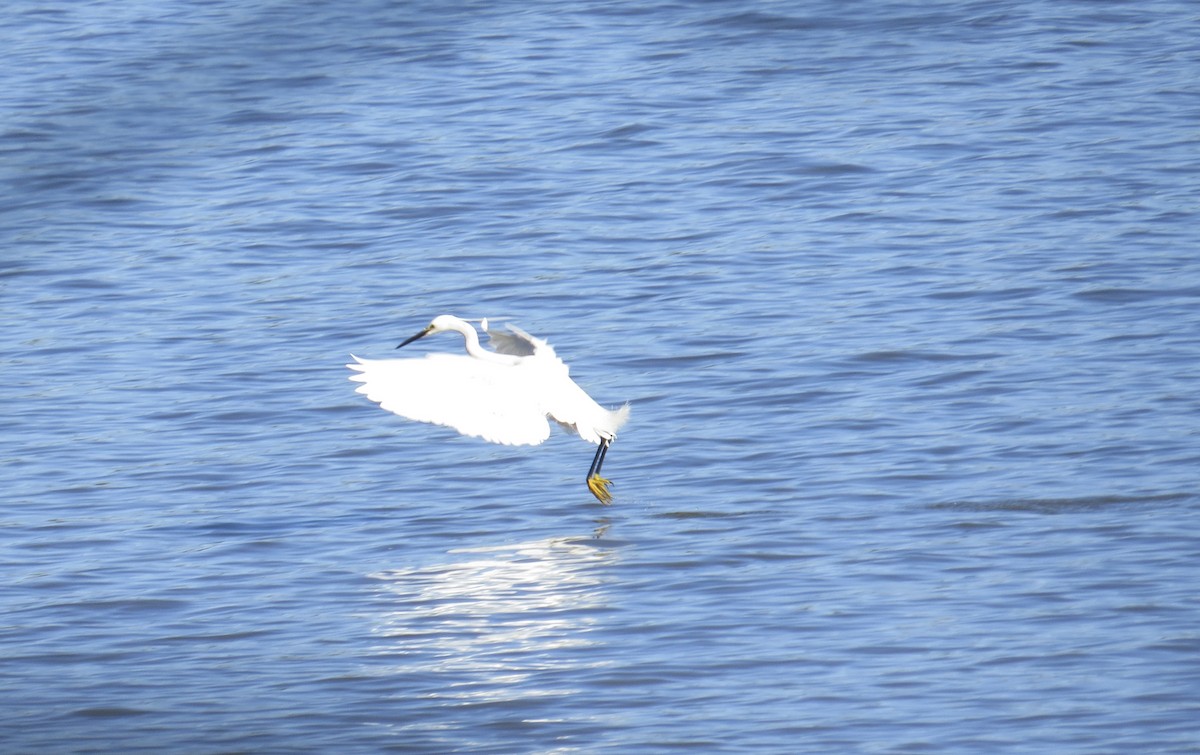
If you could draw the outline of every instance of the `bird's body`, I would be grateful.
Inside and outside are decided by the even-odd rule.
[[[432,353],[422,358],[371,360],[357,358],[347,367],[358,372],[349,379],[362,383],[356,390],[385,409],[409,419],[451,427],[461,433],[501,444],[536,445],[550,437],[550,419],[587,441],[600,445],[587,478],[590,491],[604,504],[611,500],[606,481],[597,475],[608,447],[629,416],[628,404],[615,411],[602,408],[570,378],[568,368],[546,342],[510,325],[508,333],[489,333],[495,352],[484,349],[480,344],[477,332],[469,322],[444,314],[400,346],[430,334],[453,331],[464,336],[467,354]]]

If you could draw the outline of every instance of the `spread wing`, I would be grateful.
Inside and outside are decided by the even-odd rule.
[[[514,445],[536,445],[546,440],[551,430],[536,385],[530,382],[519,367],[486,362],[466,355],[446,354],[430,354],[423,358],[372,360],[358,358],[346,367],[359,372],[349,378],[362,384],[356,390],[385,409],[409,419],[450,427],[465,435],[479,437],[494,443]]]
[[[546,341],[533,336],[513,325],[507,324],[508,332],[487,330],[492,348],[498,353],[524,357],[534,355],[556,357],[555,353]]]

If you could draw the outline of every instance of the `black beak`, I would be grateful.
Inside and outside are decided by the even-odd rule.
[[[432,331],[433,327],[431,324],[423,330],[412,336],[404,341],[395,348],[399,349],[427,335]]]

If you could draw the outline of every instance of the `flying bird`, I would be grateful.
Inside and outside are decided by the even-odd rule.
[[[493,352],[482,348],[475,326],[453,315],[439,315],[430,324],[395,348],[401,348],[428,335],[455,331],[464,337],[466,354],[433,353],[421,358],[371,360],[351,355],[356,362],[345,366],[358,372],[349,379],[363,384],[355,390],[389,411],[412,420],[450,427],[465,435],[507,445],[537,445],[549,438],[551,418],[565,429],[598,446],[585,480],[589,490],[603,504],[611,503],[610,480],[599,476],[608,448],[629,417],[629,404],[612,411],[600,406],[570,378],[568,368],[546,342],[508,324],[508,332],[488,331],[487,319],[482,321],[483,330],[489,334]]]

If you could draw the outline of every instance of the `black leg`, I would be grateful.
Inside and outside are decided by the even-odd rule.
[[[612,496],[608,489],[610,481],[598,476],[608,448],[611,442],[611,438],[602,438],[587,475],[586,481],[589,489],[601,504],[607,505],[612,501]]]
[[[603,438],[600,442],[588,473],[585,479],[590,479],[599,474],[605,456],[612,439]]]

